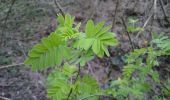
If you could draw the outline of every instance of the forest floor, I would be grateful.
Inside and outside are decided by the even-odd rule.
[[[1,68],[3,66],[8,65],[12,65],[16,64],[21,63],[26,59],[28,50],[30,50],[33,45],[40,41],[41,38],[49,35],[53,31],[54,31],[57,25],[56,21],[56,17],[58,9],[52,0],[41,0],[43,1],[33,0],[28,1],[26,0],[21,1],[17,0],[14,4],[6,24],[5,30],[4,41],[3,46],[0,47],[0,99],[3,97],[9,98],[12,100],[47,100],[45,86],[45,81],[48,74],[48,70],[43,71],[39,72],[32,72],[30,67],[23,64],[6,68]],[[98,82],[101,86],[107,83],[111,79],[117,79],[121,74],[121,70],[123,66],[124,62],[122,61],[123,53],[129,51],[130,47],[124,28],[121,18],[125,18],[125,22],[128,22],[128,18],[135,18],[139,20],[137,25],[142,27],[145,26],[145,34],[149,39],[149,33],[156,32],[158,33],[163,32],[170,35],[170,24],[164,19],[164,15],[159,2],[158,3],[156,9],[157,10],[153,9],[153,0],[62,0],[59,2],[62,9],[65,13],[69,13],[75,17],[76,22],[81,22],[83,27],[88,19],[92,19],[96,22],[100,21],[105,20],[108,25],[113,24],[112,31],[116,33],[119,40],[122,44],[115,48],[110,48],[111,57],[102,59],[96,58],[92,61],[88,62],[83,72],[91,74]],[[2,8],[2,12],[0,14],[0,21],[5,18],[6,14],[11,3],[10,2],[5,5],[5,3],[0,3],[0,11]],[[170,3],[168,0],[164,0],[164,7],[169,18],[170,21]],[[160,72],[165,75],[170,76],[170,70],[161,70]],[[138,41],[141,47],[145,46],[142,39],[140,40],[134,40],[133,41]],[[155,19],[151,18],[147,23],[147,21],[153,12],[155,12]],[[4,28],[4,23],[0,23],[1,29],[0,33]],[[117,54],[117,51],[120,51],[123,50],[122,54]],[[132,34],[132,40],[135,36],[137,34]],[[147,26],[144,25],[147,24]]]

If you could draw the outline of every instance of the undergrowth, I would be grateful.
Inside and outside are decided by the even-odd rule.
[[[116,47],[119,43],[116,38],[116,34],[112,32],[109,32],[111,26],[105,26],[105,22],[103,21],[96,24],[91,20],[88,21],[85,27],[84,31],[80,31],[81,23],[75,24],[74,19],[71,15],[67,14],[65,16],[59,15],[57,19],[59,25],[54,32],[53,32],[47,37],[45,37],[29,51],[28,56],[24,64],[31,65],[33,70],[43,70],[53,66],[53,71],[48,75],[47,84],[47,96],[55,100],[86,100],[84,99],[93,100],[97,100],[101,97],[108,97],[112,99],[123,100],[129,99],[130,100],[143,100],[149,94],[153,94],[149,99],[160,100],[164,100],[170,96],[169,80],[162,82],[159,77],[159,73],[155,67],[159,65],[158,56],[170,55],[170,41],[169,37],[164,35],[163,33],[159,34],[155,33],[152,34],[152,40],[149,42],[147,47],[136,49],[131,50],[125,56],[125,65],[122,70],[123,71],[122,75],[116,80],[112,80],[110,84],[107,88],[101,88],[98,84],[96,80],[89,75],[80,75],[81,69],[85,66],[88,61],[92,60],[96,56],[102,58],[106,55],[106,56],[110,56],[108,49],[109,46],[113,46]],[[144,29],[134,26],[135,20],[131,20],[132,26],[130,24],[127,28],[127,32],[132,32],[141,31]],[[159,88],[160,94],[154,93],[155,87]]]

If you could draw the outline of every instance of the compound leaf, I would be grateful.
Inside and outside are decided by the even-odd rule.
[[[61,36],[55,33],[51,33],[50,36],[46,37],[42,39],[41,43],[38,44],[34,46],[30,52],[28,53],[28,57],[29,56],[25,62],[25,64],[32,65],[32,68],[35,70],[39,69],[43,69],[51,66],[60,65],[62,61],[63,57],[62,49],[67,49],[66,47],[62,46],[63,42],[61,40]]]

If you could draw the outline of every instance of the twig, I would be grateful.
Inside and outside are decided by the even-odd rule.
[[[17,64],[13,64],[4,66],[0,66],[0,70],[1,69],[12,67],[22,65],[24,65],[24,63],[21,63]]]
[[[154,0],[154,19],[156,19],[157,6],[157,0]]]
[[[3,35],[4,37],[4,32],[6,27],[7,21],[12,8],[16,0],[12,0],[11,6],[10,7],[4,20],[5,20],[3,26],[3,28],[1,32],[0,45],[0,46],[3,45],[4,39]],[[5,37],[6,39],[6,36]]]
[[[166,13],[165,9],[163,5],[164,5],[162,0],[159,0],[161,5],[161,8],[163,12],[165,19],[168,23],[169,24],[170,24],[170,20],[169,22],[168,17]]]
[[[85,100],[92,97],[99,96],[103,96],[111,98],[113,98],[113,100],[117,100],[112,96],[105,95],[99,94],[93,94],[95,95],[90,95],[79,100]]]
[[[72,83],[75,84],[78,79],[78,78],[80,74],[81,68],[80,70],[80,66],[79,64],[78,72],[76,76],[75,81]],[[73,88],[71,88],[66,100],[69,100],[69,98],[71,95],[73,91]]]
[[[112,32],[115,25],[116,18],[118,6],[119,4],[119,0],[116,0],[116,5],[114,15],[112,26],[111,30],[112,28]]]
[[[65,15],[63,10],[61,6],[60,5],[57,0],[54,0],[54,2],[56,6],[59,10],[63,17],[65,16],[63,15]]]
[[[151,13],[150,15],[145,22],[142,28],[145,29],[145,28],[148,24],[151,19],[151,18],[155,16],[156,12],[155,9],[156,11],[155,2],[154,0],[153,3],[150,9],[149,13]],[[136,36],[135,39],[139,39],[138,38],[142,31],[139,31]],[[151,12],[153,8],[154,10],[153,14],[152,12]]]
[[[5,100],[11,100],[11,99],[4,97],[0,96],[0,99]]]
[[[152,13],[145,22],[142,28],[144,29],[147,25],[154,14]],[[139,31],[136,36],[135,38],[137,39],[141,33],[143,31]]]
[[[71,88],[69,93],[67,97],[67,100],[69,100],[70,95],[71,96],[73,89],[74,88]]]
[[[125,28],[126,33],[129,39],[129,41],[131,45],[131,49],[134,50],[135,49],[131,38],[129,32],[127,32],[127,27],[123,17],[121,17],[121,19]]]

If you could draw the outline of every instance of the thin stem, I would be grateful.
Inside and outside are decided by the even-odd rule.
[[[9,15],[16,0],[12,0],[12,2],[11,5],[4,20],[5,20],[3,25],[3,28],[1,32],[1,38],[0,38],[0,46],[3,45],[3,42],[6,42],[4,41],[4,37],[3,37],[4,36],[5,28],[6,28],[7,20],[8,20]],[[5,38],[6,38],[6,35],[5,35]],[[5,44],[5,43],[4,44]]]
[[[119,4],[119,0],[116,0],[116,5],[114,15],[112,26],[111,30],[112,28],[112,32],[115,25],[116,18],[118,6]]]
[[[154,14],[152,13],[145,22],[142,28],[144,29],[147,25]],[[137,40],[142,31],[139,31],[136,36],[136,38]]]
[[[71,96],[73,89],[74,88],[71,88],[69,93],[67,97],[67,100],[69,100],[70,95]]]
[[[13,64],[4,66],[0,66],[0,70],[1,69],[12,67],[22,65],[24,65],[24,63],[21,63],[17,64]]]
[[[131,45],[132,50],[134,51],[134,49],[135,49],[131,38],[129,32],[127,32],[127,27],[123,17],[121,17],[121,19],[125,28],[126,33],[129,39],[129,41]]]
[[[170,20],[169,22],[168,17],[165,10],[164,5],[162,0],[159,0],[161,5],[161,8],[163,12],[165,19],[168,23],[169,24],[170,24]]]
[[[4,97],[0,96],[0,100],[2,99],[3,100],[11,100],[11,99]]]
[[[81,69],[80,68],[80,64],[79,66],[78,73],[77,74],[74,82],[72,83],[75,84],[78,79],[78,78],[80,74]],[[71,88],[66,100],[69,100],[69,98],[71,95],[73,91],[73,88]]]
[[[63,15],[65,15],[63,10],[61,6],[60,5],[57,0],[54,0],[54,2],[56,6],[59,10],[63,17],[65,16]]]

